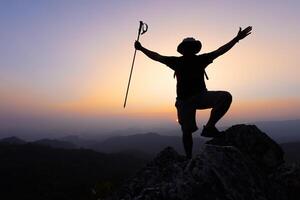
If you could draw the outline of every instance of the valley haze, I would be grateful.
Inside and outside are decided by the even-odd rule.
[[[171,136],[181,136],[181,132],[180,128],[177,124],[173,125],[163,124],[158,125],[160,126],[147,127],[149,126],[140,126],[128,128],[121,129],[95,128],[87,128],[89,127],[81,128],[62,128],[53,126],[51,127],[40,125],[42,126],[29,127],[31,126],[23,127],[18,127],[18,125],[11,127],[5,127],[7,128],[0,127],[0,138],[15,136],[25,140],[29,140],[30,141],[48,138],[49,139],[57,139],[67,137],[71,138],[76,137],[84,140],[97,141],[102,141],[109,138],[119,136],[123,136],[143,134],[150,133],[156,133],[160,135]],[[300,120],[286,120],[284,121],[261,121],[246,123],[244,124],[254,124],[263,131],[267,133],[271,138],[280,143],[300,141]],[[201,129],[199,124],[199,130],[193,135],[199,138]],[[221,126],[220,129],[223,130],[231,126],[229,125],[227,126]]]

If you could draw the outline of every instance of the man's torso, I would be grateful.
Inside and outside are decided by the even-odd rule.
[[[177,98],[180,99],[185,99],[191,96],[193,96],[205,91],[207,91],[204,79],[205,68],[213,61],[208,54],[203,54],[201,55],[197,55],[189,57],[170,57],[170,60],[166,63],[165,64],[175,71],[175,73],[177,81]]]

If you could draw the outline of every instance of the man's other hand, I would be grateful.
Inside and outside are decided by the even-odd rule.
[[[239,31],[236,37],[238,40],[244,39],[244,38],[250,34],[251,34],[252,28],[252,26],[249,26],[243,30],[242,29],[240,26]]]
[[[139,41],[135,41],[134,45],[136,50],[141,50],[142,48],[142,46],[140,42]]]

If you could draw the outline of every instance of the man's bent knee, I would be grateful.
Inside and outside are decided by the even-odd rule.
[[[223,97],[225,101],[229,104],[231,104],[232,100],[232,96],[229,92],[225,91],[224,90],[223,96],[225,97]]]

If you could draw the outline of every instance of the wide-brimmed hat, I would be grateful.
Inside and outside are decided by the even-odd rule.
[[[194,54],[198,53],[200,50],[202,46],[201,42],[199,40],[195,40],[193,37],[190,37],[183,39],[183,41],[178,45],[177,50],[179,53],[183,55],[185,51],[188,51],[193,53]]]

